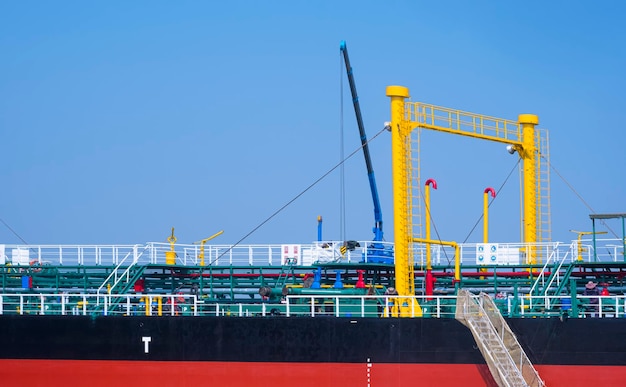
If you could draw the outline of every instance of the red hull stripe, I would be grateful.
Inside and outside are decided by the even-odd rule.
[[[164,386],[289,386],[310,387],[333,386],[351,387],[406,386],[408,382],[424,386],[496,386],[485,365],[455,364],[358,364],[336,363],[272,363],[121,361],[31,360],[10,359],[0,361],[0,379],[5,386],[71,386],[109,387],[118,385],[159,387]],[[622,385],[626,379],[626,366],[581,366],[543,365],[535,367],[548,386],[581,386],[598,385],[609,386]]]

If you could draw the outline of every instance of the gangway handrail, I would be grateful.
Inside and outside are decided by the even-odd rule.
[[[124,263],[126,259],[130,256],[131,252],[128,252],[124,258],[120,261],[112,271],[98,288],[96,292],[99,295],[103,287],[108,283],[110,279],[114,276],[115,276],[117,280],[117,273],[122,264]]]
[[[560,243],[557,241],[551,253],[546,260],[545,264],[542,267],[539,274],[533,283],[529,292],[531,294],[533,294],[540,282],[545,280],[545,274],[548,270],[548,265],[552,264],[552,261],[556,262],[555,256],[558,255],[558,247]],[[562,266],[562,264],[565,258],[564,257],[559,265],[557,272]],[[544,282],[544,289],[548,288],[552,281],[550,281],[550,284],[546,286]],[[568,255],[566,253],[565,257]]]
[[[130,270],[137,262],[138,260],[143,254],[150,246],[149,245],[145,245],[142,251],[139,254],[137,247],[140,245],[134,245],[132,252],[133,256],[133,260],[129,266],[126,269],[119,277],[117,275],[118,271],[127,258],[130,256],[131,252],[128,253],[112,271],[110,275],[106,278],[97,290],[96,294],[99,295],[103,287],[105,287],[111,278],[111,277],[115,276],[115,280],[111,287],[111,291],[115,288],[121,280],[126,275],[127,279]]]
[[[544,290],[542,296],[549,297],[548,292],[551,288],[554,282],[557,281],[557,285],[559,285],[559,279],[561,274],[561,270],[568,257],[572,251],[571,247],[576,242],[573,242],[560,260],[557,266],[553,271],[553,274],[547,283],[544,284]],[[545,273],[548,265],[553,255],[558,254],[558,247],[560,243],[557,242],[554,249],[552,254],[547,260],[540,274],[535,281],[531,287],[529,294],[532,295],[537,287],[541,278],[545,277]],[[556,293],[555,296],[559,296]]]
[[[461,289],[457,294],[456,319],[468,327],[475,339],[480,351],[483,355],[492,374],[498,385],[513,386],[524,386],[541,387],[546,386],[527,356],[516,337],[508,325],[491,297],[482,291],[477,297],[467,290]]]
[[[140,245],[135,245],[133,249],[133,253],[134,257],[133,261],[119,277],[114,283],[111,287],[112,291],[124,277],[125,275],[128,280],[129,276],[129,273],[132,267],[136,265],[139,259],[144,253],[144,252],[150,248],[150,245],[145,245],[142,251],[138,253],[136,247]]]

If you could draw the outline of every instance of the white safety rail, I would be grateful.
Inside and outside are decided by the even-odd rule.
[[[138,294],[116,295],[73,294],[65,293],[63,294],[6,294],[0,295],[0,315],[8,314],[29,315],[77,315],[132,316],[143,315],[150,316],[173,315],[197,315],[198,306],[200,302],[196,296],[179,294],[175,295],[142,295]],[[152,306],[146,309],[146,305]],[[173,303],[174,308],[170,308]]]
[[[393,252],[393,242],[352,241],[351,248],[344,248],[346,243],[339,241],[325,241],[306,244],[230,245],[204,245],[204,266],[248,266],[283,265],[286,257],[286,251],[295,256],[298,265],[309,265],[319,262],[337,262],[354,263],[367,262],[368,254]],[[115,266],[132,262],[132,264],[166,264],[166,252],[172,251],[170,243],[150,242],[145,244],[127,245],[18,245],[0,244],[0,265],[25,266],[41,265],[86,266]],[[556,243],[527,244],[519,243],[472,243],[460,244],[460,257],[462,265],[493,264],[499,265],[526,264],[530,256],[534,254],[537,264],[544,264],[548,258],[558,261],[565,257],[567,262],[624,262],[623,245],[621,239],[600,239],[596,241],[595,255],[592,240],[583,240],[580,247],[576,240],[568,244]],[[201,246],[193,244],[175,244],[176,265],[197,266],[201,261]],[[455,258],[453,249],[445,246],[431,244],[432,265],[454,265]],[[425,265],[425,244],[415,244],[416,265]]]
[[[166,264],[166,253],[171,251],[170,243],[150,242],[145,244],[129,245],[0,245],[0,265],[6,264],[15,266],[42,265],[65,265],[69,266],[84,265],[125,266],[133,264]],[[335,241],[326,241],[307,244],[229,245],[204,245],[204,266],[279,266],[285,263],[285,251],[296,252],[296,265],[310,265],[316,262],[340,262],[355,263],[362,262],[372,250],[371,246],[375,244],[382,250],[393,250],[393,243],[364,241],[355,241],[356,247],[346,249],[342,251],[343,242]],[[198,266],[201,262],[201,246],[193,244],[175,244],[176,265]]]
[[[394,317],[390,306],[397,302],[405,302],[407,297],[400,296],[312,295],[289,295],[280,303],[244,302],[231,303],[206,301],[203,297],[186,294],[143,294],[119,294],[121,295],[66,293],[62,294],[0,294],[0,315],[14,314],[59,315],[78,315],[127,316],[146,315],[150,316],[169,315],[210,316],[251,316],[280,314],[286,316],[382,317]],[[515,299],[511,297],[494,300],[504,317],[523,317],[532,318],[553,316],[562,317],[567,313],[570,318],[626,318],[626,296],[585,296],[579,295],[575,298],[578,314],[572,316],[572,301],[570,296],[556,297],[546,297],[521,295]],[[456,296],[426,296],[414,297],[422,308],[424,314],[432,318],[454,318],[456,310]],[[588,303],[592,298],[599,298],[598,306]],[[419,317],[414,310],[408,317]],[[145,310],[146,301],[152,307]],[[175,306],[173,310],[169,307],[173,302]]]
[[[507,298],[507,308],[503,315],[512,315],[516,313],[522,316],[536,316],[538,312],[546,316],[550,315],[559,316],[572,310],[572,301],[571,296],[567,295],[555,296],[533,296],[526,295],[518,297],[517,309],[513,307],[513,297]],[[578,294],[574,300],[577,304],[578,315],[574,317],[626,318],[626,296],[622,295],[596,296],[587,296]],[[592,301],[598,301],[594,304]]]
[[[594,250],[593,240],[589,239],[582,239],[580,247],[577,240],[573,240],[571,245],[573,261],[594,262],[626,262],[624,254],[624,247],[626,246],[626,242],[619,239],[609,238],[596,238],[596,249]]]
[[[137,252],[143,249],[143,245],[0,245],[0,252],[4,251],[0,258],[0,264],[9,264],[14,266],[21,265],[66,265],[70,266],[74,265],[116,265],[121,261],[130,256],[134,258],[140,253]]]
[[[544,265],[547,261],[568,263],[581,262],[587,263],[598,262],[625,262],[623,245],[621,239],[596,239],[596,247],[594,251],[592,239],[583,239],[579,247],[577,239],[566,243],[557,242],[532,244],[526,243],[471,243],[459,244],[461,265],[485,265],[494,266],[521,265],[529,263],[534,256],[536,264]],[[454,265],[454,247],[431,244],[431,257],[433,265]],[[425,253],[424,244],[415,244],[415,265],[425,265]],[[480,259],[482,253],[484,260]]]

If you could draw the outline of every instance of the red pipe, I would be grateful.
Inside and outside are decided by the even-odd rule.
[[[429,185],[430,184],[435,189],[437,189],[437,184],[435,180],[431,178],[430,178],[426,180],[425,185]]]
[[[489,187],[484,190],[484,193],[491,193],[491,195],[494,199],[496,195],[496,194],[495,190],[493,188]]]

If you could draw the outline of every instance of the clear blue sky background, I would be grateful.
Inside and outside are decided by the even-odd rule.
[[[368,136],[373,137],[390,117],[386,85],[407,85],[414,100],[515,120],[520,113],[538,114],[541,127],[550,130],[550,155],[554,168],[551,191],[553,236],[558,240],[574,239],[570,229],[591,230],[590,207],[597,213],[626,212],[626,139],[625,108],[626,28],[623,1],[550,1],[439,1],[117,1],[95,2],[73,1],[0,2],[0,177],[1,185],[0,218],[30,244],[140,243],[165,240],[174,226],[179,242],[190,243],[224,229],[216,243],[235,243],[339,162],[341,119],[343,115],[346,155],[359,146],[359,137],[344,75],[342,112],[340,41],[347,40]],[[498,144],[434,133],[423,134],[422,178],[435,177],[440,188],[432,194],[433,219],[440,239],[482,241],[482,227],[471,232],[481,213],[484,187],[500,188],[518,159]],[[324,237],[339,239],[339,172],[335,172],[246,239],[244,243],[307,243],[317,238],[317,215],[324,216]],[[349,239],[370,239],[374,215],[363,158],[360,153],[345,164],[346,234]],[[492,241],[519,241],[519,178],[515,171],[490,209]],[[372,141],[371,148],[388,240],[393,240],[390,136],[385,132]],[[22,243],[6,226],[0,225],[1,243]],[[621,234],[621,224],[613,222],[612,228]]]

